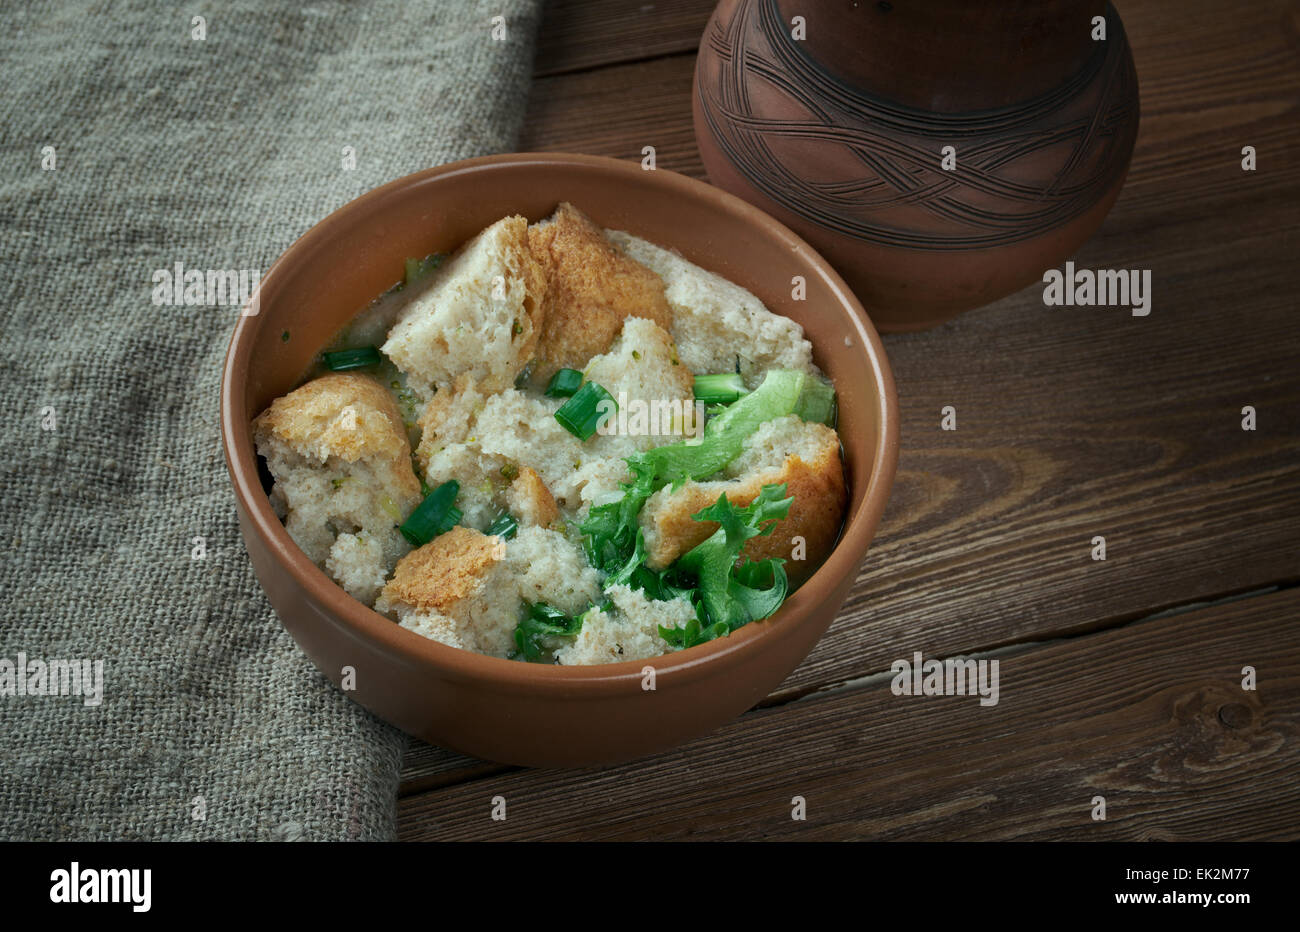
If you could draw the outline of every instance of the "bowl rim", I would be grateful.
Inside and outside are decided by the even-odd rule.
[[[771,617],[745,625],[729,635],[686,650],[645,659],[586,666],[535,664],[489,656],[446,645],[409,631],[350,596],[305,555],[276,516],[261,485],[249,424],[245,423],[246,383],[236,373],[247,370],[249,356],[265,318],[262,313],[237,318],[224,361],[219,403],[222,444],[235,495],[253,530],[281,567],[354,637],[370,643],[388,656],[455,681],[490,681],[499,691],[581,695],[587,696],[625,691],[630,680],[641,681],[645,666],[654,667],[656,678],[670,674],[680,685],[739,661],[753,643],[789,637],[797,626],[789,621],[804,613],[803,624],[811,619],[821,590],[834,586],[836,578],[857,572],[885,506],[897,467],[899,414],[894,379],[879,335],[851,289],[820,254],[794,232],[758,208],[710,184],[666,169],[643,170],[638,162],[584,154],[524,152],[484,156],[452,162],[400,177],[350,200],[313,225],[285,249],[259,282],[259,292],[305,260],[354,213],[369,203],[437,179],[502,170],[577,166],[645,181],[648,174],[669,193],[707,202],[743,226],[755,226],[787,245],[830,290],[848,319],[848,332],[867,357],[879,400],[876,445],[860,507],[849,515],[831,554]]]

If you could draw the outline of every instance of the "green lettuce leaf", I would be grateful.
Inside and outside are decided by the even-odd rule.
[[[696,592],[710,625],[725,624],[729,632],[753,620],[767,617],[779,607],[788,589],[788,581],[780,559],[768,559],[755,564],[736,565],[742,550],[751,538],[770,534],[776,522],[786,517],[793,501],[783,484],[764,486],[759,495],[747,506],[737,507],[721,494],[717,502],[694,515],[695,520],[718,522],[720,526],[710,537],[680,557],[672,568],[697,578]]]
[[[612,574],[623,571],[636,552],[637,517],[644,503],[655,491],[670,483],[679,485],[689,479],[703,479],[718,472],[740,455],[746,438],[764,422],[799,411],[810,395],[822,396],[827,388],[814,378],[796,370],[771,370],[757,389],[739,399],[709,421],[703,436],[657,447],[626,460],[633,479],[622,485],[623,495],[616,501],[592,508],[581,526],[590,562],[602,571]]]

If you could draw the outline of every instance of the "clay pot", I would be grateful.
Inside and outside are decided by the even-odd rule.
[[[780,218],[826,256],[851,286],[879,330],[926,328],[1021,289],[1064,260],[1098,227],[1123,185],[1137,130],[1139,111],[1136,72],[1121,22],[1112,6],[1095,0],[1005,0],[996,4],[935,0],[854,3],[843,0],[722,0],[705,30],[697,61],[693,99],[696,137],[710,181]],[[1104,17],[1105,40],[1094,40],[1094,17]],[[945,169],[945,151],[955,157],[955,169]]]

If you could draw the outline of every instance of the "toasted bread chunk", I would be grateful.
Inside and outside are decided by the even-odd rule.
[[[464,599],[479,594],[489,573],[504,557],[504,548],[500,547],[498,539],[464,527],[454,527],[406,556],[397,566],[383,593],[384,602],[391,607],[400,605],[417,610],[447,612]]]
[[[423,463],[429,451],[438,445],[463,441],[469,434],[474,421],[482,410],[490,392],[483,391],[471,374],[462,373],[450,386],[436,393],[426,404],[417,423],[421,431],[421,441],[416,450],[417,458]]]
[[[443,388],[429,400],[419,421],[422,432],[416,451],[416,458],[428,485],[432,487],[454,479],[461,487],[456,505],[463,512],[463,524],[484,530],[502,510],[501,495],[508,483],[502,472],[508,461],[502,457],[486,454],[474,440],[475,426],[488,397],[468,373],[457,377],[452,386]]]
[[[338,535],[325,562],[325,570],[345,591],[367,604],[371,604],[385,584],[386,577],[393,565],[387,559],[379,538],[362,534],[345,533]]]
[[[456,620],[433,610],[425,611],[406,610],[398,613],[400,626],[422,636],[459,649],[473,651],[476,641],[466,642],[461,638],[461,630]]]
[[[623,321],[616,339],[607,352],[589,359],[584,377],[601,385],[616,398],[622,392],[631,400],[693,400],[694,379],[692,370],[680,361],[675,345],[669,332],[656,322],[637,316],[632,316]]]
[[[272,435],[307,458],[323,462],[334,456],[349,463],[370,459],[387,461],[410,455],[403,423],[393,398],[383,386],[368,376],[352,373],[333,373],[319,377],[277,400],[253,422],[255,434],[262,439]]]
[[[455,506],[462,512],[462,524],[484,531],[505,507],[502,496],[508,484],[502,473],[508,462],[503,458],[486,454],[476,445],[471,443],[451,444],[430,456],[425,483],[432,488],[450,480],[458,481],[459,491]]]
[[[830,554],[840,530],[847,498],[838,436],[825,425],[804,422],[793,415],[767,422],[747,440],[745,452],[726,471],[733,478],[700,482],[687,481],[677,492],[666,486],[647,500],[639,518],[648,553],[647,562],[654,569],[663,569],[685,552],[709,537],[718,528],[717,522],[697,521],[691,516],[717,501],[722,493],[735,505],[748,505],[766,485],[786,483],[788,494],[794,497],[788,517],[778,522],[769,535],[752,538],[742,553],[754,561],[776,556],[787,561],[785,568],[793,584],[802,581]],[[796,538],[803,538],[804,546],[798,549]],[[803,560],[793,558],[802,551]]]
[[[484,528],[506,504],[503,495],[515,476],[506,477],[501,470],[508,465],[517,473],[526,465],[537,473],[561,510],[577,508],[581,500],[578,494],[586,480],[579,473],[589,453],[582,443],[555,420],[554,413],[562,402],[556,399],[536,398],[512,388],[489,396],[480,392],[477,382],[463,378],[430,400],[422,422],[426,428],[416,452],[430,486],[454,477],[462,484],[458,505],[465,514],[465,523]]]
[[[559,532],[538,527],[521,527],[517,536],[506,546],[506,560],[515,585],[518,599],[529,604],[543,602],[572,615],[578,615],[600,599],[601,588],[599,574],[588,562],[582,548]]]
[[[555,499],[537,472],[528,467],[521,467],[517,477],[505,492],[505,499],[509,510],[520,525],[548,528],[559,520],[559,512]]]
[[[607,503],[623,496],[621,485],[631,480],[632,476],[623,458],[605,457],[591,457],[577,473],[577,480],[581,482],[580,495],[580,510],[584,511],[588,506]]]
[[[330,374],[319,378],[278,399],[252,422],[254,440],[275,481],[271,497],[291,536],[307,555],[358,600],[372,604],[388,572],[410,547],[395,528],[420,501],[420,486],[412,468],[406,431],[391,394],[371,378],[357,374]]]
[[[553,417],[562,400],[534,398],[512,389],[489,398],[475,424],[475,441],[485,453],[503,457],[521,466],[526,465],[535,470],[561,505],[575,502],[580,485],[575,474],[589,454],[585,446]]]
[[[399,315],[381,350],[406,374],[408,385],[428,398],[436,386],[446,386],[463,373],[470,373],[486,392],[508,388],[533,355],[542,331],[542,317],[546,285],[541,266],[534,259],[528,244],[527,221],[521,216],[506,217],[481,232],[431,275],[428,284],[419,288]]]
[[[656,323],[639,317],[629,317],[608,352],[593,358],[587,365],[585,377],[605,388],[621,407],[623,416],[611,424],[612,432],[599,435],[590,442],[596,455],[623,457],[661,444],[683,439],[690,425],[694,400],[692,371],[680,362],[670,334]]]
[[[456,526],[401,559],[374,607],[381,612],[395,613],[401,626],[449,645],[496,656],[507,656],[513,648],[514,629],[520,616],[520,602],[511,570],[505,564],[506,544],[500,539],[469,528]]]
[[[528,239],[532,252],[545,271],[547,282],[544,303],[542,331],[531,376],[533,384],[543,388],[559,368],[583,369],[590,358],[609,349],[629,315],[653,321],[668,331],[673,319],[662,282],[655,273],[616,250],[605,237],[604,231],[568,202],[561,203],[552,216],[528,228]]]
[[[756,387],[769,369],[780,368],[814,372],[811,347],[798,323],[769,311],[753,293],[684,259],[676,254],[623,231],[607,231],[607,237],[628,257],[649,268],[661,278],[672,314],[671,332],[683,363],[698,375],[739,370],[750,389]]]
[[[447,644],[497,656],[509,656],[515,649],[514,632],[527,603],[545,602],[569,614],[578,614],[600,598],[599,575],[587,562],[581,548],[557,532],[537,527],[521,527],[517,537],[509,542],[465,527],[456,527],[408,555],[399,564],[375,606],[380,611],[395,614],[403,627]]]

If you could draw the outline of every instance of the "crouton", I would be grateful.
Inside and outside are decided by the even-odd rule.
[[[682,439],[686,435],[694,399],[692,371],[680,362],[670,334],[656,323],[639,317],[628,317],[609,351],[590,360],[584,373],[585,378],[602,386],[625,409],[628,431],[602,434],[592,441],[597,455],[622,457],[665,443]]]
[[[589,506],[607,503],[622,497],[621,484],[631,481],[632,477],[624,459],[614,456],[597,456],[586,459],[575,476],[575,483],[580,486],[579,493],[578,511],[585,513]],[[568,505],[571,509],[575,503],[569,500]]]
[[[519,216],[503,218],[479,234],[432,274],[427,285],[421,285],[401,312],[381,349],[406,376],[409,385],[428,399],[435,387],[449,385],[458,375],[469,372],[486,392],[510,387],[533,354],[542,331],[545,279],[528,246],[527,220]]]
[[[413,551],[401,560],[383,591],[384,608],[403,606],[419,610],[449,611],[461,601],[480,592],[485,578],[505,556],[498,539],[469,528],[455,527]]]
[[[832,429],[791,415],[764,423],[746,442],[745,451],[725,470],[728,478],[701,482],[687,481],[675,492],[670,485],[650,496],[639,517],[651,568],[661,569],[710,536],[718,527],[716,522],[694,520],[693,515],[712,504],[724,493],[732,504],[748,505],[766,485],[784,483],[794,500],[787,517],[776,523],[770,535],[751,538],[742,553],[753,561],[776,557],[786,559],[785,569],[792,583],[802,582],[828,556],[838,536],[847,502],[847,496],[838,437]]]
[[[586,665],[641,660],[670,652],[674,649],[660,635],[659,628],[683,628],[696,614],[689,600],[683,597],[667,601],[651,600],[640,590],[634,590],[624,585],[614,585],[606,591],[613,604],[613,609],[593,611],[574,640],[554,652],[554,658],[560,665]]]
[[[600,598],[600,584],[596,570],[588,564],[581,548],[557,532],[537,527],[524,527],[511,542],[464,527],[456,527],[409,554],[398,564],[392,579],[385,587],[375,606],[379,611],[395,614],[403,627],[444,643],[500,657],[509,656],[515,649],[514,632],[527,604],[544,602],[570,614],[579,614]]]
[[[464,525],[484,530],[502,510],[501,495],[509,481],[504,474],[514,469],[505,458],[484,453],[473,440],[474,427],[488,397],[469,374],[459,375],[451,386],[442,389],[429,400],[420,418],[421,438],[416,450],[416,459],[430,488],[454,479],[460,485],[456,506],[462,511]]]
[[[534,471],[561,510],[577,508],[582,481],[577,474],[588,454],[583,444],[553,417],[563,400],[532,397],[512,388],[486,396],[472,379],[463,378],[431,399],[422,420],[425,429],[416,455],[426,472],[426,482],[432,485],[454,478],[460,482],[465,505],[458,500],[467,524],[484,527],[507,505],[504,493],[525,464]]]
[[[366,460],[387,461],[410,455],[403,423],[395,403],[386,389],[370,377],[353,373],[332,373],[310,381],[289,394],[278,399],[253,421],[255,434],[263,439],[273,436],[305,457],[324,463],[332,456],[347,462]]]
[[[275,482],[271,497],[290,535],[307,556],[361,602],[372,603],[383,577],[409,548],[396,528],[420,501],[420,486],[412,468],[406,431],[391,395],[373,379],[360,374],[331,374],[319,378],[278,399],[252,422],[254,441]]]
[[[569,203],[561,203],[552,216],[528,228],[530,250],[545,271],[546,283],[542,328],[531,373],[532,384],[543,388],[559,368],[583,369],[590,358],[608,350],[619,332],[626,317],[636,316],[651,320],[667,330],[672,324],[672,313],[665,298],[663,281],[653,272],[619,252],[606,239],[603,230]]]
[[[502,471],[509,472],[509,461],[501,457],[485,454],[475,443],[453,443],[429,455],[425,475],[426,484],[435,487],[450,480],[458,481],[459,489],[456,506],[462,513],[462,523],[484,531],[500,514],[504,507],[502,495],[509,484]]]
[[[436,393],[425,405],[417,423],[421,433],[421,440],[416,449],[417,459],[423,463],[431,449],[439,445],[464,441],[469,435],[473,422],[482,410],[489,392],[484,392],[470,374],[463,373],[448,387]]]
[[[584,373],[585,379],[597,382],[615,397],[622,391],[630,399],[650,400],[693,399],[693,371],[681,362],[670,333],[657,323],[638,316],[632,316],[623,321],[616,339],[607,352],[589,360]]]
[[[514,630],[520,616],[520,602],[511,569],[505,564],[505,542],[467,527],[455,527],[402,558],[374,606],[381,612],[396,614],[401,625],[425,636],[469,650],[505,657],[514,649]]]
[[[562,508],[576,502],[580,486],[576,474],[588,456],[588,448],[555,419],[554,415],[563,399],[534,398],[512,389],[489,397],[475,424],[475,441],[485,453],[506,458],[517,464],[526,464],[537,472]]]
[[[778,368],[814,372],[811,347],[798,323],[769,311],[753,293],[693,264],[678,255],[623,231],[607,231],[607,237],[628,257],[654,271],[662,280],[672,315],[671,331],[682,362],[697,375],[736,371],[737,364],[748,387],[755,388],[769,370]]]
[[[524,466],[519,468],[518,475],[505,492],[505,500],[509,511],[521,526],[549,527],[559,520],[559,512],[555,499],[542,479],[532,468]]]
[[[461,639],[461,632],[455,620],[434,610],[419,611],[415,610],[407,610],[400,613],[399,622],[400,626],[429,639],[463,650],[474,650],[473,643],[467,643]]]
[[[505,549],[505,560],[513,577],[517,599],[530,604],[543,602],[571,615],[579,614],[601,599],[600,575],[588,562],[582,548],[559,532],[538,527],[521,527],[516,537],[509,541]]]
[[[628,317],[609,351],[591,359],[584,375],[604,388],[617,400],[622,397],[627,410],[629,432],[598,433],[581,445],[583,455],[566,492],[567,507],[581,511],[588,507],[620,496],[620,485],[632,479],[624,458],[658,445],[675,442],[693,433],[694,402],[693,373],[679,361],[671,335],[656,323],[638,317]],[[632,403],[642,404],[642,414],[638,415]],[[576,490],[580,498],[574,499],[572,491]]]
[[[393,565],[387,561],[380,539],[363,533],[341,533],[331,548],[325,563],[325,569],[350,595],[368,605],[372,605],[385,583],[386,578]]]

